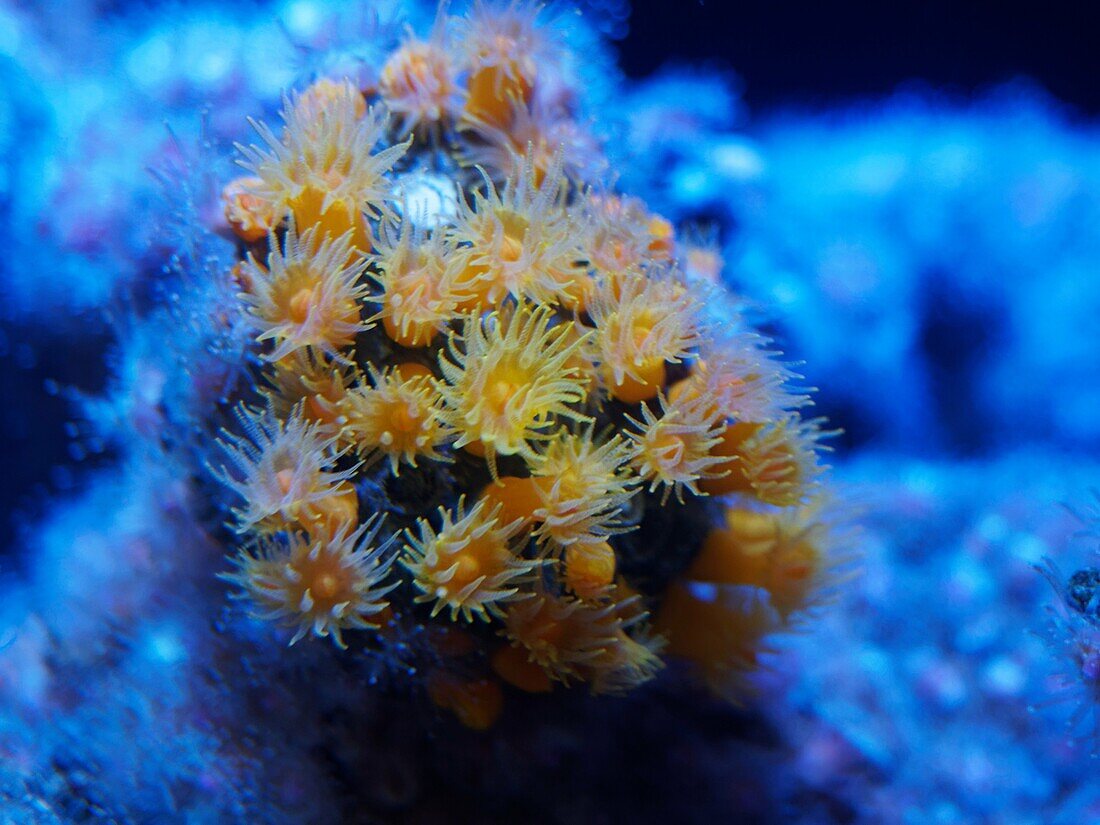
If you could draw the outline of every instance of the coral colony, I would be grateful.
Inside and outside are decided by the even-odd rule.
[[[408,33],[369,83],[327,76],[286,97],[278,128],[256,121],[257,144],[238,146],[243,176],[225,183],[224,212],[240,255],[228,278],[237,296],[225,312],[250,331],[247,366],[226,401],[234,417],[201,447],[214,478],[206,492],[227,509],[235,556],[223,578],[256,616],[284,627],[290,645],[332,639],[335,656],[371,657],[418,627],[438,641],[417,665],[432,701],[473,729],[493,726],[508,692],[544,692],[582,686],[594,693],[623,693],[655,677],[668,657],[684,658],[715,692],[734,697],[769,636],[787,628],[820,597],[830,577],[837,535],[820,480],[820,422],[801,415],[808,399],[763,339],[741,320],[737,300],[720,286],[714,272],[689,272],[671,223],[609,185],[597,142],[576,115],[575,58],[533,4],[478,4],[462,19],[441,16],[426,39]]]

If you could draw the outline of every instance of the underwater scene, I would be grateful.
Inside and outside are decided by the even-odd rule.
[[[948,60],[980,17],[918,15],[946,56],[927,73],[851,85],[861,66],[810,19],[788,38],[783,10],[658,0],[240,0],[0,0],[0,203],[7,253],[0,258],[0,505],[0,823],[1073,823],[1100,823],[1100,104],[1018,58],[975,80],[972,62]],[[865,25],[913,22],[881,7]],[[890,64],[889,40],[863,56]],[[1079,66],[1081,89],[1096,80],[1096,64]]]

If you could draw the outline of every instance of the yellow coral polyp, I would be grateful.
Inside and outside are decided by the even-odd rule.
[[[427,680],[427,692],[430,699],[437,707],[453,712],[462,725],[472,730],[483,731],[492,727],[500,716],[503,706],[503,695],[499,682],[490,678],[465,679],[442,670],[435,670]]]
[[[307,229],[300,234],[292,221],[280,247],[274,235],[268,240],[272,249],[264,263],[250,256],[247,271],[253,287],[242,296],[259,331],[257,341],[272,341],[272,350],[263,357],[276,363],[303,348],[309,347],[338,358],[341,349],[351,346],[357,334],[369,329],[372,325],[361,317],[362,302],[369,291],[362,279],[365,264],[353,256],[350,232],[336,239],[327,238],[318,242],[316,228]]]
[[[556,596],[542,592],[507,607],[504,633],[513,645],[526,651],[528,661],[541,667],[550,679],[568,685],[571,680],[585,680],[587,670],[617,644],[623,621],[616,615],[614,605],[597,606],[574,598]]]
[[[304,419],[319,424],[319,431],[328,436],[336,435],[339,431],[337,407],[349,388],[360,381],[361,377],[355,365],[328,361],[309,348],[297,350],[286,358],[273,363],[264,377],[267,386],[260,389],[274,411],[281,416],[289,415],[294,408],[300,404]]]
[[[231,181],[222,191],[222,195],[225,217],[233,231],[246,243],[255,243],[267,237],[280,221],[273,204],[254,191],[263,185],[263,181],[258,177],[244,176]]]
[[[393,369],[380,372],[371,367],[369,371],[372,386],[360,386],[348,390],[337,407],[342,425],[341,435],[366,461],[382,456],[388,459],[392,473],[398,476],[402,462],[416,468],[418,459],[444,460],[448,457],[439,450],[449,439],[449,433],[440,416],[440,398],[432,377],[421,374],[406,378]]]
[[[331,637],[337,646],[345,648],[341,631],[373,629],[379,626],[375,619],[388,605],[385,596],[398,582],[384,584],[394,560],[388,550],[393,538],[376,547],[372,545],[383,522],[373,517],[358,527],[345,523],[332,532],[313,537],[291,531],[284,538],[263,539],[255,549],[242,551],[235,560],[237,570],[222,577],[241,587],[244,596],[252,602],[258,617],[297,629],[289,644],[294,644],[309,634],[319,637]]]
[[[399,131],[403,134],[435,127],[453,116],[458,90],[452,58],[441,41],[441,33],[438,29],[428,41],[409,36],[388,58],[379,75],[379,91],[390,112],[399,119]]]
[[[616,570],[616,559],[614,550],[607,541],[578,543],[572,544],[566,550],[564,558],[564,581],[567,588],[581,598],[592,601],[604,596],[614,581]]]
[[[710,479],[707,483],[712,493],[744,492],[768,504],[784,507],[796,506],[806,500],[820,471],[814,447],[815,441],[820,435],[816,422],[805,422],[792,415],[771,424],[736,423],[725,428],[718,443],[712,450],[712,456],[723,459],[713,468],[726,474],[722,477]]]
[[[465,280],[486,306],[497,306],[509,295],[519,300],[560,305],[569,309],[581,309],[590,291],[588,275],[576,264],[581,255],[576,239],[575,218],[565,203],[565,184],[560,153],[540,183],[530,157],[525,158],[516,174],[510,176],[500,190],[486,177],[484,192],[475,191],[471,202],[462,201],[450,236],[465,252]]]
[[[540,505],[531,514],[540,523],[533,533],[541,542],[550,541],[563,547],[579,542],[598,542],[621,530],[617,520],[636,489],[637,480],[630,471],[631,447],[619,435],[597,445],[590,428],[579,434],[562,434],[546,443],[531,463],[533,483]]]
[[[281,139],[262,122],[252,123],[266,147],[237,145],[243,158],[240,164],[263,182],[255,187],[257,194],[273,204],[277,213],[291,214],[300,228],[316,228],[315,239],[341,237],[350,232],[352,248],[364,253],[372,249],[368,221],[390,213],[391,182],[386,175],[407,149],[408,143],[398,144],[375,153],[374,148],[384,138],[388,116],[379,106],[363,111],[363,96],[347,81],[335,89],[312,95],[308,92],[284,104],[283,117],[285,125]]]
[[[822,524],[814,520],[812,508],[802,508],[794,514],[786,512],[761,512],[739,507],[730,507],[725,512],[725,526],[711,530],[685,576],[694,581],[755,586],[767,591],[774,607],[783,618],[808,606],[814,589],[821,581],[827,532]]]
[[[589,418],[572,407],[585,399],[584,380],[577,369],[569,365],[584,339],[572,336],[572,322],[553,324],[553,308],[523,306],[482,317],[466,315],[461,336],[452,335],[448,347],[450,358],[441,353],[440,364],[444,380],[439,387],[444,401],[443,419],[458,435],[456,447],[472,446],[482,451],[496,477],[496,455],[519,455],[531,461],[538,459],[532,443],[552,438],[549,430],[562,420],[585,422]]]
[[[512,1],[507,5],[478,2],[467,20],[463,38],[466,45],[467,89],[465,112],[471,118],[500,125],[507,124],[514,105],[525,105],[530,102],[537,78],[536,56],[544,41],[536,22],[541,6],[527,2]]]
[[[664,385],[667,363],[678,363],[698,342],[697,304],[685,287],[671,277],[651,277],[635,272],[615,281],[605,280],[598,288],[589,311],[596,329],[596,342],[602,378],[611,396],[621,401],[633,403],[656,397]]]
[[[457,312],[461,293],[453,282],[454,271],[447,261],[454,253],[453,248],[438,234],[430,237],[413,227],[411,222],[404,221],[398,231],[384,225],[372,262],[376,273],[371,275],[383,291],[373,298],[382,305],[378,315],[388,336],[402,346],[416,348],[430,345],[437,334]]]
[[[354,476],[356,469],[334,470],[339,454],[334,437],[323,435],[317,423],[305,420],[300,404],[284,422],[269,409],[238,407],[237,416],[244,432],[242,436],[225,432],[220,444],[232,467],[221,466],[215,472],[222,482],[239,495],[244,503],[233,510],[238,532],[250,531],[262,534],[298,527],[309,529],[314,523],[331,521],[333,510],[342,506],[332,499],[348,495],[346,483]]]
[[[425,518],[418,521],[418,536],[409,531],[402,563],[412,575],[414,585],[422,592],[416,598],[417,603],[432,603],[432,616],[448,609],[452,620],[460,616],[467,622],[503,616],[502,604],[524,596],[520,588],[527,583],[542,561],[520,557],[512,547],[512,539],[522,530],[519,522],[501,524],[499,517],[499,508],[489,509],[486,503],[479,501],[468,513],[464,512],[464,503],[461,498],[455,512],[440,507],[441,526],[437,531]]]
[[[650,492],[663,488],[663,504],[673,491],[682,502],[684,489],[696,495],[703,494],[698,482],[721,477],[724,471],[717,469],[727,460],[712,453],[721,440],[724,424],[723,418],[698,400],[669,402],[662,396],[659,400],[661,415],[655,415],[647,404],[641,406],[642,420],[628,418],[634,429],[627,431],[628,437],[633,441],[635,449],[633,461],[639,475],[648,482]]]
[[[668,652],[693,663],[708,686],[717,694],[733,698],[742,691],[746,675],[756,668],[760,650],[766,636],[782,628],[782,623],[766,592],[758,588],[678,580],[668,587],[653,626],[668,642]]]

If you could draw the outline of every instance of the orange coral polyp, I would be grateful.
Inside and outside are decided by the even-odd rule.
[[[636,273],[652,257],[649,250],[649,215],[643,203],[635,198],[604,194],[591,194],[583,206],[584,248],[588,261],[598,274],[612,282]]]
[[[534,185],[539,186],[556,171],[579,186],[599,175],[607,166],[601,146],[591,132],[557,107],[527,105],[514,99],[506,124],[501,125],[474,118],[468,114],[460,127],[479,136],[464,152],[464,161],[490,171],[493,177],[507,178],[519,174],[526,159],[531,165]]]
[[[471,72],[467,82],[467,97],[464,111],[467,117],[502,127],[510,124],[514,107],[529,104],[534,87],[534,66],[520,60],[507,59],[500,64],[482,67]]]
[[[315,227],[298,233],[295,223],[291,221],[281,246],[273,234],[269,239],[271,251],[263,264],[250,255],[247,270],[253,287],[242,296],[259,331],[258,341],[272,341],[273,349],[263,357],[271,361],[279,361],[304,348],[312,348],[335,358],[341,358],[340,350],[352,345],[357,334],[371,328],[371,324],[361,319],[361,303],[369,291],[362,279],[365,263],[353,257],[350,234],[319,240]]]
[[[479,312],[491,307],[490,296],[499,298],[499,291],[494,289],[489,267],[473,262],[474,254],[471,247],[466,247],[456,255],[448,271],[456,299],[456,312],[461,313]]]
[[[586,665],[585,669],[593,694],[620,694],[631,690],[652,679],[664,665],[658,653],[665,647],[666,642],[663,637],[646,632],[638,633],[638,638],[634,638],[621,629],[615,632],[612,643],[607,645],[602,653]]]
[[[302,348],[272,365],[272,370],[264,376],[267,385],[260,390],[278,414],[287,416],[300,402],[303,417],[308,421],[317,423],[321,432],[326,435],[335,435],[339,432],[337,406],[349,387],[361,379],[357,366],[329,362],[309,348]]]
[[[376,153],[372,150],[384,138],[388,117],[380,106],[364,110],[363,94],[346,81],[317,94],[306,93],[285,101],[283,112],[285,126],[281,139],[264,123],[252,122],[265,147],[237,145],[242,155],[241,165],[262,181],[254,191],[272,204],[277,213],[292,213],[299,228],[316,227],[316,240],[350,235],[354,248],[363,254],[372,248],[366,219],[390,214],[391,183],[387,176],[396,161],[407,151],[408,143],[397,144]]]
[[[691,580],[714,583],[752,585],[767,591],[775,608],[785,617],[807,605],[811,591],[821,573],[823,532],[813,522],[805,523],[801,514],[793,520],[785,514],[759,512],[742,508],[729,508],[725,514],[726,527],[710,531],[686,575]]]
[[[655,398],[660,392],[666,380],[667,370],[664,360],[650,359],[633,367],[630,373],[623,374],[620,379],[613,374],[605,373],[604,378],[610,395],[617,400],[627,403],[636,403]]]
[[[433,377],[420,374],[406,379],[393,369],[380,373],[372,367],[369,371],[373,387],[355,387],[347,392],[338,407],[343,425],[340,436],[366,460],[384,455],[389,460],[391,472],[398,476],[402,462],[416,468],[418,459],[447,460],[440,448],[450,440],[450,434],[440,415],[440,399]]]
[[[379,77],[379,91],[390,111],[400,119],[399,132],[406,133],[434,126],[451,117],[457,91],[454,68],[449,54],[436,35],[429,42],[410,37],[386,60]]]
[[[647,227],[650,240],[647,248],[650,255],[654,260],[668,261],[672,259],[674,246],[674,230],[672,224],[664,217],[656,215],[650,217]]]
[[[436,706],[453,712],[460,723],[471,730],[482,731],[492,728],[503,710],[503,695],[499,682],[493,679],[485,678],[464,680],[453,674],[437,669],[428,679],[427,690],[429,697]]]
[[[256,188],[263,185],[263,181],[258,177],[246,176],[233,180],[223,189],[222,197],[226,219],[233,231],[246,243],[255,243],[265,238],[278,224],[280,220],[272,203],[256,193]]]
[[[526,651],[520,647],[504,646],[495,651],[491,658],[491,666],[499,677],[512,686],[529,693],[550,693],[554,684],[543,668],[536,663],[529,660]]]
[[[764,425],[742,423],[731,425],[715,453],[724,457],[724,461],[716,466],[729,468],[728,477],[714,480],[718,492],[743,492],[774,506],[789,507],[802,503],[810,493],[819,470],[813,443],[820,435],[816,423],[797,420],[794,416],[788,416],[775,423]]]
[[[771,605],[766,593],[758,588],[682,581],[673,583],[666,592],[653,627],[668,640],[668,652],[693,662],[708,685],[719,695],[734,697],[742,687],[745,675],[757,666],[757,653],[764,638],[781,627],[780,618]]]
[[[329,78],[320,78],[309,86],[293,99],[292,104],[295,116],[304,121],[317,121],[334,108],[343,104],[345,100],[350,101],[352,113],[356,119],[363,118],[367,112],[366,102],[362,94],[348,81],[336,81]]]
[[[468,513],[464,513],[464,501],[460,499],[455,514],[440,507],[441,527],[437,532],[424,518],[418,521],[419,537],[408,531],[403,564],[413,576],[413,583],[422,593],[415,598],[418,603],[433,603],[432,616],[448,608],[452,620],[460,616],[467,622],[503,616],[501,604],[522,597],[520,586],[526,583],[542,561],[521,558],[512,550],[511,540],[522,528],[518,521],[502,525],[499,519],[499,508],[489,509],[486,502],[478,502]]]
[[[438,234],[429,238],[405,221],[396,233],[384,224],[372,262],[375,270],[371,276],[381,287],[382,295],[373,297],[381,303],[380,316],[387,335],[398,344],[412,348],[428,346],[451,318],[456,316],[461,295],[454,286],[447,260],[455,251]]]
[[[542,498],[535,479],[530,477],[502,476],[490,483],[482,492],[481,497],[491,507],[497,506],[501,507],[499,516],[502,522],[507,523],[519,519],[525,528],[531,525],[536,519],[535,513],[542,505]]]
[[[581,599],[594,600],[603,596],[614,581],[616,569],[616,557],[613,549],[607,541],[593,543],[578,543],[568,546],[565,555],[565,585]]]
[[[630,404],[656,397],[662,388],[666,377],[666,363],[679,363],[698,342],[697,304],[686,289],[670,277],[652,278],[640,273],[633,273],[622,278],[602,281],[593,297],[589,311],[596,328],[596,341],[602,378],[611,396]]]
[[[505,619],[505,633],[515,646],[523,648],[527,653],[528,660],[540,666],[552,680],[568,684],[570,680],[583,678],[583,668],[604,654],[608,647],[615,644],[617,632],[621,629],[621,621],[615,614],[613,605],[601,607],[593,606],[579,600],[540,593],[509,606]]]
[[[497,306],[509,295],[517,300],[576,307],[582,296],[585,278],[577,274],[576,264],[581,255],[576,236],[575,216],[565,201],[566,188],[562,170],[563,157],[559,151],[552,167],[543,179],[539,180],[530,157],[525,156],[517,172],[509,176],[501,190],[485,175],[485,191],[475,191],[471,202],[461,201],[455,225],[450,230],[450,238],[464,250],[465,266],[461,277],[483,305]]]
[[[670,389],[669,396],[673,401],[682,391],[692,397],[706,396],[717,409],[734,420],[765,422],[786,416],[789,410],[802,406],[807,400],[805,396],[793,393],[782,385],[795,376],[771,358],[774,354],[761,349],[761,338],[750,334],[726,332],[707,344],[694,364],[691,375]]]
[[[439,387],[444,401],[443,418],[458,434],[456,446],[462,447],[479,442],[495,478],[497,455],[519,455],[534,461],[535,453],[532,442],[550,439],[549,429],[558,420],[588,421],[587,417],[572,407],[585,399],[585,385],[577,370],[567,366],[585,339],[572,336],[572,321],[553,325],[553,308],[520,306],[503,313],[497,311],[486,318],[466,315],[461,338],[452,334],[448,347],[450,357],[439,355],[444,381]]]
[[[542,6],[527,2],[511,2],[506,5],[478,1],[466,21],[463,39],[466,46],[467,90],[466,112],[471,117],[504,125],[513,105],[525,104],[530,101],[537,78],[539,57],[545,57],[545,38],[536,21]]]
[[[358,524],[359,510],[357,493],[353,485],[347,480],[337,485],[335,493],[331,496],[322,499],[312,508],[313,512],[303,525],[311,537],[322,535],[333,535],[343,527],[353,527]]]
[[[306,421],[300,403],[285,422],[276,417],[270,408],[259,410],[242,406],[236,411],[245,435],[225,434],[220,444],[232,464],[232,469],[223,466],[216,471],[217,476],[243,499],[243,505],[233,510],[239,532],[249,531],[264,534],[297,527],[305,527],[320,519],[337,507],[330,499],[346,495],[344,484],[354,476],[356,467],[338,471],[332,468],[340,454],[334,437],[323,435],[317,423]]]
[[[222,577],[240,586],[253,603],[259,616],[297,628],[289,644],[294,644],[309,633],[321,637],[331,636],[336,645],[343,648],[342,629],[372,629],[380,626],[374,620],[389,604],[382,598],[398,584],[381,584],[389,573],[394,558],[387,552],[393,538],[377,547],[372,546],[381,526],[382,521],[373,517],[359,527],[345,522],[331,532],[308,537],[298,532],[287,533],[285,542],[275,539],[260,543],[255,555],[246,551],[235,559],[238,570]]]
[[[671,403],[662,396],[660,402],[661,415],[655,415],[646,404],[641,406],[642,420],[628,419],[635,429],[626,431],[635,448],[633,462],[640,476],[649,482],[650,493],[664,487],[664,501],[673,490],[682,502],[684,489],[696,495],[704,494],[698,483],[704,479],[721,477],[721,472],[715,469],[726,460],[711,453],[719,443],[724,424],[721,418],[700,401]]]
[[[631,448],[625,440],[616,436],[597,446],[590,428],[580,434],[562,434],[545,445],[531,463],[534,490],[539,499],[539,505],[532,514],[540,523],[533,532],[540,542],[550,541],[560,546],[569,546],[576,542],[600,542],[609,535],[624,531],[619,522],[619,516],[635,492],[637,482],[630,470]]]
[[[369,252],[373,246],[370,230],[366,219],[358,207],[345,201],[330,201],[328,190],[315,186],[305,186],[295,195],[287,199],[286,205],[297,225],[314,229],[318,240],[325,238],[336,238],[346,235],[350,237],[352,250],[362,253]]]
[[[711,456],[724,459],[713,466],[714,473],[722,473],[720,477],[701,479],[700,488],[709,495],[723,495],[735,492],[752,492],[752,485],[743,470],[740,451],[746,441],[758,432],[764,425],[750,422],[733,422],[725,425],[721,431],[718,442],[709,450]]]

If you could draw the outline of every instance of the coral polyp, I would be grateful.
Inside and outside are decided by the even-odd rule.
[[[518,169],[508,177],[501,191],[487,178],[484,192],[474,190],[471,203],[463,202],[451,237],[464,248],[469,267],[476,276],[483,307],[497,306],[508,296],[537,303],[558,304],[571,309],[584,307],[592,280],[577,264],[582,255],[576,241],[577,229],[574,215],[565,203],[566,185],[562,169],[563,159],[559,154],[541,176],[529,155],[523,155]]]
[[[273,347],[263,357],[276,362],[306,347],[334,356],[342,349],[352,345],[357,334],[368,329],[370,324],[361,317],[362,301],[369,291],[362,279],[365,263],[353,252],[351,229],[338,238],[320,237],[318,227],[312,227],[299,234],[292,220],[282,241],[282,251],[273,251],[262,264],[250,257],[244,272],[250,286],[242,295],[259,331],[257,342],[272,341]],[[279,246],[272,240],[272,250]]]
[[[541,562],[524,558],[517,553],[519,543],[513,541],[522,526],[518,522],[500,523],[499,507],[489,508],[485,502],[478,502],[466,513],[461,499],[455,513],[442,509],[438,512],[442,524],[437,531],[425,518],[419,521],[419,535],[408,533],[404,564],[412,575],[414,584],[422,591],[415,601],[433,603],[432,616],[447,608],[452,619],[460,615],[467,621],[503,616],[501,604],[524,596],[519,587],[529,581]]]
[[[338,644],[362,630],[354,657],[401,657],[400,671],[421,674],[426,697],[472,729],[491,727],[513,693],[544,693],[580,684],[597,694],[627,692],[658,676],[668,655],[687,660],[707,684],[728,695],[755,666],[770,634],[789,630],[818,599],[838,536],[821,506],[820,424],[800,416],[806,401],[789,370],[750,327],[714,272],[696,273],[670,221],[608,183],[594,125],[582,118],[576,66],[559,32],[534,3],[477,3],[461,21],[441,10],[427,36],[411,30],[358,83],[328,76],[285,98],[281,134],[257,123],[263,147],[238,147],[248,175],[224,189],[225,215],[239,260],[224,280],[239,287],[234,310],[249,334],[225,401],[240,405],[240,434],[221,438],[230,467],[207,461],[235,499],[212,489],[241,545],[232,575],[261,615],[297,628],[294,639],[330,634]]]
[[[323,80],[301,95],[285,100],[283,113],[284,127],[281,138],[262,122],[253,123],[265,146],[240,146],[243,167],[261,181],[251,191],[270,204],[275,213],[291,212],[298,228],[317,228],[317,237],[340,237],[351,231],[353,248],[365,253],[371,248],[367,219],[389,212],[392,193],[388,173],[407,148],[404,142],[375,152],[375,147],[383,140],[389,117],[380,106],[367,110],[362,94],[349,82],[335,83]]]
[[[569,337],[573,322],[554,323],[554,313],[551,307],[522,305],[485,316],[465,315],[461,335],[451,334],[447,357],[439,358],[444,380],[439,387],[444,403],[443,419],[459,434],[455,444],[484,454],[495,476],[497,455],[517,455],[535,461],[534,443],[552,438],[555,421],[567,420],[582,422],[590,419],[576,408],[586,397],[585,383],[578,369],[569,363],[582,345],[582,339]]]
[[[243,504],[233,509],[236,529],[241,532],[253,531],[263,534],[299,527],[309,529],[328,521],[332,514],[347,508],[339,502],[348,493],[347,480],[354,476],[354,468],[335,470],[334,466],[337,455],[335,438],[322,436],[317,424],[305,421],[300,404],[286,420],[277,419],[270,409],[238,408],[238,418],[245,435],[226,434],[220,444],[233,467],[221,466],[217,473],[220,479],[243,500]]]
[[[669,365],[679,363],[700,341],[698,305],[685,284],[670,272],[649,276],[640,272],[629,272],[621,277],[604,279],[596,293],[591,309],[603,379],[611,395],[618,400],[630,403],[655,398],[665,383]]]
[[[377,546],[373,546],[383,522],[376,515],[357,527],[347,522],[332,530],[313,537],[293,530],[284,537],[261,539],[255,551],[243,550],[234,561],[238,571],[224,575],[225,579],[241,587],[243,594],[252,602],[259,617],[295,627],[296,631],[289,642],[293,645],[307,635],[330,637],[338,647],[346,648],[341,631],[376,629],[379,625],[373,619],[389,606],[383,597],[398,585],[396,581],[384,584],[394,560],[389,550],[393,537]]]
[[[781,506],[793,506],[806,501],[819,470],[813,443],[820,435],[815,421],[807,422],[787,417],[767,425],[745,422],[730,424],[722,431],[720,444],[713,449],[715,455],[729,456],[715,466],[716,473],[702,482],[703,489],[712,493],[744,492],[766,503]]]
[[[416,468],[418,459],[447,460],[448,456],[439,450],[450,440],[449,433],[442,420],[439,393],[435,390],[430,377],[422,374],[405,378],[399,367],[380,373],[372,366],[369,370],[372,386],[358,386],[348,391],[336,406],[342,426],[341,435],[365,459],[384,456],[388,459],[392,473],[398,476],[402,462]]]
[[[590,428],[580,434],[560,434],[545,445],[531,463],[532,481],[539,505],[531,514],[540,523],[533,533],[542,541],[551,541],[560,546],[567,546],[576,543],[599,543],[622,528],[618,518],[633,496],[637,480],[629,471],[631,448],[621,436],[616,435],[597,445]]]
[[[629,419],[632,427],[626,434],[635,444],[634,460],[639,476],[649,483],[650,493],[662,488],[664,502],[673,491],[681,502],[685,490],[697,495],[705,494],[699,485],[710,480],[719,480],[730,470],[719,470],[726,461],[716,450],[722,443],[723,424],[719,412],[712,408],[705,399],[684,400],[669,402],[661,396],[659,400],[660,414],[654,414],[648,405],[641,406],[642,420]]]
[[[379,314],[387,334],[393,341],[405,347],[416,348],[430,345],[435,337],[456,315],[460,303],[466,296],[458,282],[454,264],[458,252],[439,234],[428,236],[410,222],[403,222],[398,231],[384,224],[373,258],[373,276],[383,292],[374,299],[382,306]]]
[[[453,116],[459,104],[459,89],[454,58],[444,46],[441,27],[438,25],[429,38],[423,40],[410,33],[401,44],[387,59],[381,70],[379,81],[379,92],[388,109],[399,121],[399,131],[406,133],[417,133],[437,128],[448,118]]]
[[[463,26],[464,53],[462,62],[467,71],[467,98],[464,115],[469,118],[503,125],[508,122],[513,106],[529,103],[538,77],[540,57],[545,57],[546,33],[536,23],[542,6],[523,0],[512,0],[508,3],[477,1]]]
[[[612,605],[598,607],[579,600],[542,593],[509,607],[505,620],[505,634],[510,641],[526,653],[528,661],[538,665],[554,680],[567,684],[572,680],[579,679],[617,644],[621,622]]]
[[[615,578],[616,566],[615,551],[607,541],[576,542],[566,548],[563,561],[565,570],[564,575],[565,588],[583,599],[595,601],[606,595]]]

